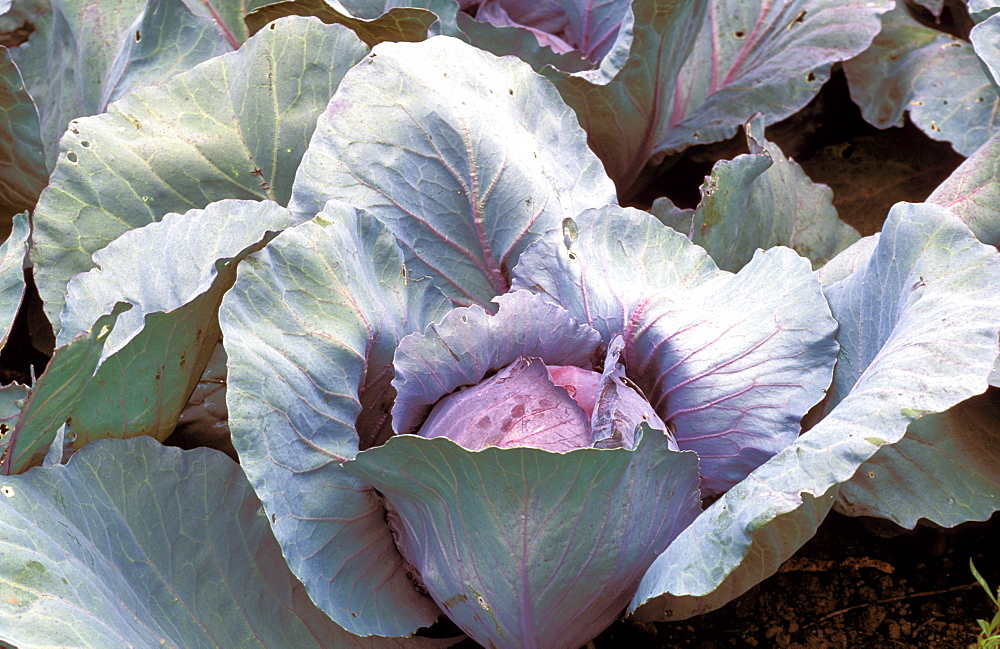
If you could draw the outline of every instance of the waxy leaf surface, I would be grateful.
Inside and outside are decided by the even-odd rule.
[[[392,412],[394,430],[398,433],[414,432],[438,400],[462,386],[479,384],[490,371],[497,371],[516,361],[518,357],[539,358],[549,365],[571,365],[589,368],[601,342],[600,336],[595,330],[571,317],[564,309],[526,291],[517,291],[494,298],[500,309],[494,316],[477,306],[456,309],[447,314],[439,323],[431,323],[424,332],[411,334],[400,342],[393,359],[397,396]]]
[[[383,446],[364,451],[344,468],[384,493],[403,538],[401,545],[405,556],[420,569],[424,585],[450,618],[482,645],[503,648],[541,647],[576,649],[611,623],[619,614],[649,563],[700,510],[696,455],[669,450],[666,436],[646,426],[636,451],[581,449],[562,454],[526,448],[467,450],[444,438],[428,439],[406,435],[393,438]]]
[[[857,261],[857,270],[823,289],[839,327],[837,338],[842,346],[823,420],[725,494],[688,527],[652,565],[630,607],[641,620],[681,619],[718,608],[771,574],[815,532],[841,487],[881,448],[899,441],[920,414],[941,412],[984,390],[996,355],[1000,324],[994,312],[1000,292],[1000,257],[995,250],[978,242],[954,216],[935,206],[900,204],[893,208],[876,243],[861,260],[852,248],[844,252]]]
[[[21,73],[11,60],[8,48],[0,46],[0,239],[4,236],[10,227],[9,219],[16,213],[33,207],[40,193],[47,183],[48,176],[39,129],[39,116],[32,100],[25,89]]]
[[[66,466],[54,466],[0,479],[0,539],[5,549],[0,559],[0,639],[23,649],[57,646],[75,649],[157,649],[163,647],[230,647],[326,649],[381,649],[442,646],[441,640],[403,641],[384,638],[362,639],[346,633],[319,611],[287,568],[258,501],[237,464],[217,452],[205,449],[183,452],[143,437],[131,440],[102,440],[79,451]]]
[[[271,199],[284,204],[290,195],[292,179],[318,116],[347,69],[368,50],[346,27],[324,25],[317,20],[294,17],[274,23],[244,44],[238,51],[212,59],[160,86],[137,90],[110,106],[107,114],[75,120],[61,143],[58,163],[34,213],[34,245],[32,251],[36,281],[49,318],[57,328],[68,280],[92,267],[91,254],[127,231],[158,220],[171,211],[180,213],[228,198],[251,200]]]
[[[820,399],[829,383],[837,349],[833,336],[836,326],[807,261],[783,247],[760,253],[737,275],[716,270],[704,251],[642,212],[610,207],[583,213],[575,221],[576,239],[571,243],[555,231],[527,251],[515,272],[517,286],[542,292],[606,335],[624,335],[626,374],[642,388],[662,420],[673,425],[679,447],[699,452],[704,490],[715,494],[733,485],[797,436],[800,418]]]
[[[841,221],[832,203],[833,193],[826,185],[813,183],[796,162],[784,156],[778,147],[764,138],[764,117],[758,114],[745,125],[750,153],[717,163],[701,188],[702,200],[696,210],[679,215],[668,199],[657,199],[652,210],[656,216],[676,229],[707,250],[721,269],[736,272],[750,261],[758,248],[765,250],[778,245],[790,247],[813,262],[814,267],[822,265],[860,237],[855,230]]]
[[[882,17],[882,29],[869,49],[844,64],[852,98],[861,108],[864,119],[880,128],[904,125],[904,112],[908,112],[913,123],[932,139],[948,141],[958,153],[969,155],[990,138],[1000,126],[997,107],[1000,101],[995,83],[985,72],[971,43],[922,25],[908,15],[905,8],[901,5]]]
[[[522,250],[539,235],[587,207],[614,202],[614,187],[590,149],[574,115],[551,85],[522,62],[512,58],[498,58],[450,37],[438,36],[422,43],[383,43],[348,74],[320,119],[295,181],[290,209],[311,216],[331,198],[342,200],[387,224],[405,252],[408,270],[416,280],[427,275],[447,296],[462,305],[477,304],[491,308],[490,300],[510,287],[509,273]]]
[[[182,214],[168,214],[162,220],[127,232],[93,256],[97,268],[74,277],[69,286],[57,342],[59,346],[71,339],[120,301],[133,306],[120,316],[102,351],[101,366],[72,412],[76,448],[100,437],[129,437],[145,433],[162,441],[174,430],[180,414],[214,350],[220,334],[217,319],[222,296],[235,282],[237,264],[250,253],[259,249],[277,232],[295,223],[289,211],[272,202],[225,200]]]
[[[841,487],[837,508],[853,516],[873,516],[890,520],[906,528],[914,528],[921,519],[950,528],[966,521],[984,521],[1000,508],[1000,407],[995,389],[985,394],[973,397],[939,414],[928,414],[910,424],[905,436],[894,444],[884,446],[868,461],[862,464],[855,477]]]
[[[24,267],[29,243],[30,225],[27,212],[14,216],[12,230],[8,237],[0,246],[0,350],[4,347],[7,343],[25,291]]]
[[[340,463],[391,434],[388,414],[393,398],[391,360],[399,339],[441,317],[452,305],[428,282],[410,282],[393,236],[382,224],[334,201],[314,220],[287,230],[239,266],[237,282],[223,300],[220,317],[229,364],[227,399],[230,429],[245,472],[262,500],[290,569],[304,584],[317,605],[343,627],[360,635],[408,635],[434,621],[440,612],[432,600],[414,590],[385,521],[385,514],[378,495],[344,471]]]
[[[939,186],[932,192],[926,201],[946,208],[964,221],[980,240],[991,245],[1000,246],[1000,132],[978,149],[968,158]]]

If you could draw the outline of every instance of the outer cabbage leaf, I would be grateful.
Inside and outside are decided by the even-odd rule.
[[[680,619],[718,608],[777,570],[778,566],[813,535],[841,485],[881,448],[899,441],[920,414],[941,412],[982,391],[997,353],[998,320],[994,309],[1000,294],[1000,254],[977,241],[954,216],[935,206],[899,204],[893,208],[872,251],[854,273],[824,289],[839,327],[838,338],[842,349],[824,419],[723,496],[689,526],[653,564],[629,608],[644,620]]]
[[[862,464],[855,477],[840,487],[837,509],[854,516],[877,516],[912,529],[922,518],[947,528],[967,521],[986,520],[1000,508],[1000,407],[996,389],[971,398],[939,414],[929,414],[911,423],[904,438],[894,444],[884,446],[868,461]]]
[[[316,219],[286,231],[239,266],[237,283],[224,297],[220,317],[229,364],[227,403],[233,440],[246,473],[264,504],[287,562],[319,607],[341,626],[360,635],[408,635],[434,621],[440,613],[433,601],[414,590],[385,521],[385,512],[375,492],[344,472],[340,463],[391,434],[388,413],[395,394],[390,384],[392,355],[400,339],[442,316],[452,305],[428,282],[411,281],[393,236],[382,224],[332,200]]]
[[[478,384],[491,371],[501,370],[523,356],[541,358],[546,364],[590,367],[601,343],[601,337],[595,330],[571,317],[564,309],[526,291],[517,291],[494,298],[500,309],[492,316],[480,307],[475,306],[453,310],[438,323],[431,323],[424,332],[411,334],[400,342],[393,360],[395,377],[392,383],[398,393],[392,412],[394,430],[398,433],[414,432],[440,398],[462,386]]]
[[[255,33],[275,19],[289,15],[316,16],[328,24],[342,24],[353,30],[369,47],[385,41],[420,41],[426,39],[431,26],[438,22],[440,17],[446,22],[454,24],[458,6],[453,0],[430,0],[401,3],[391,2],[353,2],[343,3],[338,0],[284,0],[257,5],[256,9],[247,16],[247,23],[251,33]]]
[[[829,383],[837,351],[833,336],[836,327],[807,261],[781,247],[759,254],[738,274],[719,272],[702,250],[640,211],[609,207],[582,213],[575,221],[576,239],[572,243],[552,232],[526,252],[516,270],[516,286],[540,291],[607,336],[620,332],[625,336],[625,372],[647,395],[658,415],[672,427],[680,448],[699,452],[704,491],[715,494],[733,485],[796,437],[801,417],[820,400]]]
[[[751,0],[712,0],[706,20],[691,56],[687,59],[678,84],[676,100],[669,115],[669,128],[656,142],[652,154],[679,150],[693,144],[709,143],[728,138],[755,112],[763,113],[767,123],[775,123],[798,111],[812,99],[826,80],[833,64],[853,57],[866,49],[879,30],[878,16],[892,8],[892,0]]]
[[[1000,85],[1000,18],[991,16],[974,27],[970,33],[970,39],[976,54],[988,71],[995,89]]]
[[[928,197],[927,202],[939,205],[948,209],[964,221],[982,242],[1000,247],[1000,133],[997,133],[967,159]]]
[[[6,345],[23,297],[25,288],[24,266],[26,261],[30,228],[27,212],[14,216],[12,230],[7,240],[0,244],[0,350]]]
[[[665,435],[646,426],[635,451],[582,449],[560,454],[530,448],[467,450],[446,439],[399,436],[378,447],[363,451],[344,468],[384,493],[401,539],[402,551],[421,572],[423,584],[449,617],[483,646],[502,648],[542,647],[576,649],[617,618],[643,572],[660,550],[699,512],[696,455],[669,450]]]
[[[454,302],[492,307],[489,300],[509,289],[509,273],[522,250],[540,234],[587,207],[615,201],[613,185],[589,148],[572,112],[560,101],[555,89],[520,60],[496,57],[450,37],[438,36],[422,43],[383,43],[347,75],[321,118],[297,174],[289,208],[304,214],[314,214],[331,198],[343,200],[386,223],[407,255],[407,267],[414,277],[429,276]]]
[[[129,230],[158,220],[169,211],[181,213],[227,198],[288,202],[293,176],[320,113],[346,70],[361,58],[368,49],[345,27],[324,25],[317,20],[293,17],[276,23],[248,41],[237,51],[208,61],[162,85],[134,91],[110,107],[107,114],[76,120],[60,143],[60,155],[48,188],[44,191],[34,214],[34,244],[31,255],[35,266],[35,278],[49,318],[57,328],[66,286],[74,275],[92,268],[91,254]]]
[[[81,396],[91,381],[98,367],[104,346],[119,315],[130,307],[126,304],[120,303],[115,305],[110,313],[97,319],[90,329],[80,334],[72,341],[56,350],[41,377],[32,385],[13,429],[0,440],[0,474],[8,475],[22,472],[41,463],[57,431],[69,419]]]
[[[955,37],[917,23],[901,6],[882,16],[882,30],[869,49],[844,64],[852,98],[860,107],[864,118],[879,128],[904,125],[904,111],[909,111],[910,119],[932,139],[949,141],[957,152],[968,156],[990,138],[1000,126],[998,112],[1000,101],[996,86],[983,69],[972,45]]]
[[[860,237],[855,230],[841,221],[832,203],[833,193],[826,185],[813,183],[797,163],[783,155],[778,147],[764,138],[764,117],[758,114],[745,125],[749,153],[717,163],[701,188],[702,199],[696,211],[674,216],[676,209],[666,198],[656,200],[652,209],[657,218],[685,234],[695,243],[705,248],[721,269],[736,272],[749,262],[758,248],[765,249],[780,245],[790,247],[811,260],[814,267],[820,266]]]
[[[0,537],[5,549],[0,559],[0,639],[25,649],[47,646],[102,649],[179,647],[342,648],[386,649],[404,646],[399,640],[355,638],[341,629],[316,608],[285,564],[258,501],[237,464],[218,453],[204,448],[186,452],[161,446],[147,437],[126,441],[104,440],[79,451],[66,466],[56,466],[0,479]],[[441,641],[409,641],[405,646],[441,646]]]
[[[274,203],[230,200],[210,204],[206,209],[166,215],[163,220],[129,231],[93,255],[97,268],[76,276],[70,283],[56,344],[65,344],[116,303],[125,302],[134,307],[122,315],[105,344],[97,372],[71,413],[76,449],[100,437],[132,437],[143,433],[163,441],[175,428],[179,416],[207,364],[219,338],[218,310],[222,297],[235,281],[237,265],[251,252],[261,249],[274,233],[294,223],[290,212]],[[159,249],[163,252],[151,258],[150,251]]]
[[[16,213],[33,207],[47,182],[48,176],[39,129],[39,116],[30,96],[25,89],[20,72],[11,59],[7,48],[0,46],[0,239],[5,238],[10,228],[9,219]]]
[[[1000,3],[997,3],[996,0],[968,0],[968,10],[974,22],[978,23],[995,14],[1000,11]]]
[[[785,0],[778,2],[719,0],[697,2],[638,0],[633,3],[635,30],[628,63],[608,84],[596,86],[578,76],[549,71],[567,102],[576,110],[596,152],[625,198],[633,192],[639,175],[648,162],[691,145],[727,139],[756,112],[764,112],[769,123],[781,120],[801,108],[819,91],[833,63],[854,56],[866,48],[878,30],[877,15],[892,7],[888,0]]]
[[[24,77],[26,86],[37,105],[41,120],[41,137],[49,170],[55,164],[58,151],[56,144],[71,119],[105,112],[110,102],[139,87],[161,83],[205,60],[237,48],[240,43],[220,23],[196,9],[210,3],[190,2],[195,12],[185,2],[162,0],[112,0],[96,3],[79,0],[52,0],[52,11],[40,17],[28,42],[12,51]]]

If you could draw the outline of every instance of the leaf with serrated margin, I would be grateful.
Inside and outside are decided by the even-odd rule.
[[[408,635],[434,621],[440,612],[431,600],[413,588],[385,521],[379,496],[343,471],[340,463],[391,434],[388,413],[393,400],[391,360],[399,340],[443,316],[452,306],[429,282],[411,279],[392,234],[380,223],[332,200],[314,220],[285,231],[239,266],[236,284],[223,299],[220,318],[229,365],[227,404],[233,441],[248,477],[261,498],[288,563],[318,606],[345,628],[360,635]]]
[[[182,452],[143,437],[127,441],[103,440],[80,450],[68,463],[0,479],[0,541],[5,549],[0,558],[0,639],[24,649],[57,646],[69,649],[159,649],[163,647],[252,647],[260,649],[383,649],[444,647],[441,640],[362,639],[345,632],[319,611],[287,568],[258,501],[237,464],[208,448]]]
[[[986,389],[986,379],[996,357],[1000,324],[994,312],[1000,296],[1000,254],[977,241],[964,225],[946,210],[929,205],[897,204],[892,210],[874,247],[854,272],[824,289],[839,327],[838,338],[842,349],[824,419],[728,492],[686,529],[649,570],[630,608],[642,620],[680,619],[718,608],[777,570],[778,566],[812,536],[836,496],[839,486],[854,476],[860,466],[886,445],[899,441],[920,413],[939,413]]]
[[[7,343],[25,291],[24,267],[27,255],[30,232],[30,224],[27,212],[14,216],[12,232],[0,247],[0,350]]]
[[[134,305],[132,309],[122,314],[106,342],[95,378],[84,391],[72,413],[76,449],[100,437],[131,437],[141,434],[164,440],[175,428],[178,418],[216,346],[220,334],[217,319],[222,296],[235,282],[237,265],[249,254],[263,247],[274,233],[296,223],[288,210],[272,202],[226,200],[210,204],[206,209],[166,215],[163,220],[127,232],[93,256],[96,268],[70,281],[57,344],[64,344],[119,301]],[[151,258],[150,250],[162,251]]]
[[[227,198],[255,200],[271,198],[284,205],[291,191],[292,180],[318,117],[346,70],[363,57],[367,49],[346,27],[324,25],[315,19],[293,17],[273,23],[235,52],[208,61],[162,85],[134,91],[110,107],[107,114],[75,120],[61,143],[59,160],[34,214],[34,244],[31,255],[37,284],[50,320],[57,326],[67,284],[74,275],[92,268],[91,254],[130,229],[156,221],[169,212],[182,213]]]
[[[492,310],[491,298],[509,289],[509,273],[523,249],[542,233],[588,207],[614,202],[614,187],[586,143],[586,136],[553,87],[524,63],[511,57],[498,58],[451,37],[439,36],[421,43],[383,43],[347,74],[319,122],[296,178],[289,209],[312,215],[330,198],[343,200],[387,224],[407,256],[407,264],[414,277],[427,276],[459,305],[477,304]]]
[[[766,249],[779,245],[790,247],[811,260],[814,267],[820,266],[860,237],[855,230],[841,221],[832,203],[833,193],[826,185],[813,183],[796,162],[784,156],[778,146],[764,139],[764,117],[756,114],[745,126],[749,153],[717,163],[701,188],[702,199],[697,209],[685,220],[665,198],[654,202],[652,211],[662,222],[677,226],[678,231],[687,234],[694,243],[705,248],[722,269],[735,272],[749,262],[757,249]]]
[[[1000,103],[996,87],[982,67],[972,45],[955,37],[922,25],[909,16],[903,6],[881,16],[882,29],[870,48],[844,64],[852,99],[860,106],[864,119],[880,128],[903,125],[906,110],[915,125],[932,139],[948,141],[957,152],[968,156],[990,138],[1000,127],[997,107]]]
[[[873,516],[890,520],[906,528],[914,528],[921,519],[949,528],[968,521],[984,521],[1000,508],[1000,416],[1000,393],[993,389],[984,394],[973,397],[939,414],[929,414],[911,423],[905,436],[894,444],[885,445],[868,461],[862,464],[855,476],[841,487],[837,507],[841,512],[854,516]]]
[[[246,20],[251,33],[256,33],[271,21],[288,15],[313,16],[328,24],[341,24],[353,30],[361,40],[371,47],[385,41],[396,41],[413,42],[425,40],[431,27],[440,17],[450,15],[453,24],[458,5],[452,0],[430,0],[426,2],[412,2],[404,4],[384,2],[382,7],[362,7],[361,15],[350,12],[341,2],[332,3],[327,0],[284,0],[261,5],[248,15]]]
[[[26,90],[19,70],[10,58],[9,49],[0,45],[0,241],[9,233],[11,216],[21,211],[33,208],[48,179],[39,127],[39,116],[32,100]]]
[[[669,450],[666,436],[644,424],[636,450],[577,449],[563,454],[528,448],[466,450],[450,440],[403,435],[359,454],[344,469],[383,492],[396,521],[404,554],[420,570],[425,587],[456,624],[484,646],[508,649],[527,647],[577,649],[615,620],[650,561],[700,512],[696,455]]]
[[[90,329],[55,351],[44,372],[30,389],[30,393],[14,428],[0,443],[0,476],[20,473],[41,462],[57,430],[71,417],[78,400],[92,379],[99,364],[104,345],[119,315],[130,307],[126,303],[117,303],[110,313],[97,319]]]

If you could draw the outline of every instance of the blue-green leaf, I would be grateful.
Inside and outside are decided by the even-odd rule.
[[[689,214],[677,214],[667,199],[658,199],[651,210],[658,218],[686,235],[695,243],[705,248],[722,269],[735,272],[749,262],[757,249],[768,249],[778,245],[790,247],[811,260],[815,268],[823,264],[860,237],[855,230],[841,221],[832,203],[833,193],[827,186],[812,182],[796,162],[784,156],[778,147],[764,138],[764,117],[756,114],[745,126],[747,143],[750,153],[717,163],[701,188],[702,199],[696,211]]]
[[[561,102],[555,89],[526,64],[513,58],[498,58],[452,38],[440,36],[421,43],[383,43],[347,74],[318,124],[295,181],[290,210],[314,215],[331,197],[343,201],[386,223],[406,253],[408,268],[415,280],[427,275],[449,297],[462,305],[477,304],[492,309],[490,300],[509,289],[509,274],[522,250],[542,233],[588,207],[614,202],[614,187],[590,149],[572,111]]]
[[[980,243],[953,215],[936,206],[900,204],[893,208],[875,245],[860,257],[850,249],[846,251],[857,264],[855,271],[824,289],[840,328],[838,337],[842,350],[836,367],[833,392],[825,404],[825,418],[717,501],[677,538],[651,568],[630,607],[642,619],[679,619],[718,608],[777,570],[778,566],[814,534],[844,482],[853,479],[861,464],[900,440],[918,413],[939,413],[984,390],[997,351],[1000,326],[995,306],[1000,298],[1000,253]],[[872,437],[885,441],[881,446],[869,442]]]
[[[510,649],[533,647],[577,649],[617,618],[649,563],[699,511],[696,455],[671,451],[666,436],[644,425],[636,451],[581,449],[562,454],[526,448],[467,450],[444,438],[428,439],[405,435],[363,452],[345,466],[347,471],[378,488],[386,499],[402,553],[418,569],[427,591],[456,624],[483,646]]]
[[[388,649],[400,647],[441,647],[442,641],[423,640],[361,639],[346,633],[319,611],[287,568],[258,501],[237,464],[217,452],[205,449],[183,452],[143,437],[127,441],[101,440],[80,451],[67,463],[0,479],[0,615],[0,639],[24,649],[56,646],[69,649],[240,647],[284,649]]]
[[[436,605],[413,587],[387,527],[382,506],[375,492],[344,472],[340,463],[392,434],[388,414],[393,401],[391,361],[399,340],[442,316],[452,305],[427,281],[412,281],[392,235],[381,223],[333,201],[314,220],[287,230],[239,266],[237,282],[223,300],[220,317],[229,364],[227,404],[233,441],[247,475],[264,504],[291,570],[302,580],[315,603],[343,627],[360,635],[408,635],[434,621],[440,613]]]
[[[60,143],[59,160],[34,214],[34,243],[31,254],[37,284],[49,318],[57,329],[66,286],[73,276],[92,267],[91,255],[127,231],[161,219],[168,212],[182,213],[228,198],[287,202],[296,168],[308,143],[317,116],[344,74],[368,49],[345,27],[324,25],[317,20],[293,17],[277,22],[246,42],[239,50],[210,60],[160,86],[136,90],[110,106],[106,114],[74,120]]]
[[[26,262],[30,230],[29,215],[25,212],[14,216],[12,230],[7,239],[0,246],[0,350],[6,345],[23,297],[25,289],[24,267]]]
[[[984,521],[1000,508],[1000,409],[997,391],[991,390],[985,394],[973,397],[939,414],[928,414],[910,424],[904,437],[894,444],[887,445],[861,466],[855,477],[841,487],[838,503],[839,510],[853,516],[873,516],[890,520],[904,527],[913,528],[922,519],[947,527],[970,521]]]
[[[209,205],[206,209],[166,215],[163,220],[129,231],[92,256],[97,267],[74,278],[69,284],[57,342],[60,346],[91,326],[92,322],[120,302],[131,304],[107,339],[94,380],[82,394],[72,413],[76,449],[99,437],[128,437],[144,434],[163,440],[170,435],[219,338],[218,310],[222,297],[235,280],[237,265],[252,252],[261,248],[275,233],[295,223],[289,211],[272,202],[226,200]]]
[[[9,228],[9,218],[19,211],[32,208],[48,179],[39,127],[39,116],[32,100],[25,89],[23,80],[6,47],[0,46],[0,238]]]
[[[948,141],[960,154],[969,155],[990,138],[1000,126],[997,107],[1000,102],[996,86],[983,69],[972,45],[955,37],[922,25],[911,18],[904,7],[900,6],[882,17],[882,29],[869,49],[844,64],[852,98],[860,106],[865,119],[879,128],[904,125],[904,112],[909,112],[910,119],[932,139]]]

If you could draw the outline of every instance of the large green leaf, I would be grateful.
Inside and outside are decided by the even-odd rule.
[[[0,244],[0,350],[6,345],[23,298],[25,287],[24,268],[27,255],[30,232],[30,225],[27,212],[15,216],[13,220],[13,228],[7,240]]]
[[[403,554],[419,569],[424,586],[458,626],[485,647],[575,649],[599,633],[618,616],[650,562],[700,510],[696,454],[670,451],[666,435],[645,425],[636,450],[581,449],[559,454],[532,448],[467,450],[445,438],[428,439],[407,435],[394,438],[382,446],[364,451],[344,467],[385,494]]]
[[[129,305],[120,303],[115,305],[110,313],[97,319],[92,327],[55,351],[43,374],[31,387],[15,426],[0,442],[0,474],[7,475],[21,472],[40,463],[56,433],[71,416],[81,395],[91,382],[99,364],[104,347],[118,317]]]
[[[11,59],[7,48],[0,46],[0,241],[5,237],[10,228],[9,219],[16,213],[33,207],[47,182],[48,177],[39,130],[39,119],[37,111],[25,88],[20,72]]]
[[[227,404],[233,441],[245,470],[264,505],[292,572],[303,581],[314,602],[343,627],[361,635],[408,635],[434,621],[440,613],[432,601],[413,587],[384,518],[386,514],[376,493],[345,473],[340,463],[392,433],[388,415],[394,396],[391,361],[399,340],[442,316],[452,305],[429,282],[412,280],[392,234],[380,223],[340,203],[330,202],[316,219],[286,231],[239,266],[237,282],[223,300],[220,317],[229,364]]]
[[[166,213],[204,207],[213,201],[232,198],[256,200],[270,198],[284,204],[290,195],[293,176],[314,128],[315,121],[347,69],[368,50],[346,27],[324,25],[317,20],[293,17],[272,24],[233,53],[212,59],[162,85],[138,90],[111,105],[107,114],[76,120],[60,143],[59,160],[34,214],[34,245],[32,251],[36,281],[49,318],[57,328],[67,283],[76,274],[92,268],[91,254],[128,230],[159,220]]]
[[[680,619],[720,607],[770,574],[811,536],[836,497],[838,488],[883,446],[899,442],[912,422],[924,414],[941,412],[984,390],[996,354],[1000,323],[995,312],[1000,293],[1000,253],[980,243],[956,217],[936,206],[900,204],[893,208],[875,245],[850,275],[824,288],[839,327],[838,338],[842,349],[823,420],[725,494],[680,535],[650,569],[630,607],[642,620]],[[855,249],[844,252],[856,258]]]
[[[82,0],[52,0],[52,11],[40,17],[28,42],[15,49],[13,55],[24,77],[27,88],[37,105],[41,119],[41,137],[49,170],[55,164],[58,150],[56,144],[71,119],[104,112],[111,101],[138,87],[161,83],[203,61],[238,47],[239,43],[205,7],[212,7],[210,2],[183,2],[175,0],[111,0],[93,3]]]
[[[894,444],[882,446],[875,455],[861,466],[855,477],[841,487],[837,509],[852,516],[872,516],[888,519],[904,527],[913,528],[921,519],[949,527],[968,521],[986,520],[1000,507],[1000,402],[996,389],[965,401],[940,414],[929,414],[911,423],[904,438]]]
[[[1000,132],[978,149],[966,160],[928,197],[927,201],[947,208],[962,219],[984,243],[1000,247]]]
[[[841,221],[832,203],[833,193],[827,186],[812,182],[797,163],[784,156],[778,146],[764,139],[764,117],[758,114],[746,124],[746,137],[750,153],[717,163],[701,188],[702,199],[697,209],[681,218],[673,217],[670,225],[707,250],[721,269],[735,272],[748,263],[758,248],[765,250],[778,245],[791,247],[812,261],[814,267],[822,265],[860,237],[855,230]],[[663,221],[667,220],[666,213],[676,210],[667,198],[655,201],[651,212]]]
[[[224,293],[234,284],[238,262],[270,240],[271,234],[295,223],[288,211],[272,202],[226,200],[209,205],[206,209],[166,215],[163,220],[127,232],[93,256],[97,268],[76,276],[70,283],[56,344],[63,345],[121,301],[133,306],[121,316],[106,342],[98,371],[72,411],[72,427],[76,449],[100,437],[131,437],[142,433],[163,441],[173,430],[180,414],[214,350],[220,334],[216,315]],[[151,258],[150,250],[162,251]]]
[[[315,607],[285,564],[258,501],[237,464],[217,452],[205,449],[186,452],[163,446],[145,437],[127,441],[103,440],[80,451],[68,463],[0,479],[0,603],[0,639],[23,649],[50,647],[89,649],[239,647],[286,649],[387,649],[404,646],[399,640],[357,638],[340,629]],[[405,647],[441,647],[442,641],[410,640]]]
[[[909,112],[910,119],[932,139],[948,141],[958,153],[969,155],[990,138],[1000,126],[998,112],[1000,101],[996,86],[984,70],[971,44],[923,25],[911,18],[903,5],[882,16],[882,29],[869,49],[844,64],[852,98],[860,106],[865,120],[881,128],[904,125],[904,112]]]
[[[493,308],[489,300],[510,288],[509,273],[521,251],[539,235],[586,208],[614,202],[614,187],[586,142],[573,114],[550,84],[518,59],[495,57],[453,38],[440,36],[421,43],[383,43],[347,75],[318,124],[295,181],[290,210],[314,215],[331,198],[341,199],[386,223],[406,253],[408,268],[415,278],[428,275],[453,301]]]

